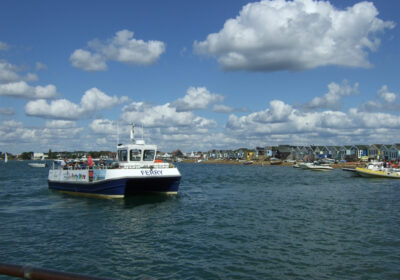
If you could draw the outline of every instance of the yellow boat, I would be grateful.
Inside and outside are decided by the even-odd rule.
[[[366,168],[361,168],[357,167],[355,170],[360,176],[367,177],[374,177],[387,178],[400,179],[400,171],[395,171],[391,169],[387,168],[386,169],[374,170]]]

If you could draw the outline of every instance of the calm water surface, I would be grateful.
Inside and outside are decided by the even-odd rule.
[[[106,200],[75,197],[48,190],[47,185],[47,169],[31,168],[24,162],[10,161],[6,164],[0,162],[0,262],[12,263],[118,279],[138,279],[149,276],[158,279],[400,279],[400,180],[374,179],[360,178],[339,170],[321,173],[277,166],[256,166],[189,164],[177,165],[183,175],[179,195],[170,197],[158,196],[143,196],[120,200]]]

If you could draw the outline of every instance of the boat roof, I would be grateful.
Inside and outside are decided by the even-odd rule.
[[[136,144],[122,144],[118,145],[117,149],[138,149],[142,150],[147,149],[151,149],[155,150],[157,149],[157,145],[150,145],[143,143],[144,144],[140,144],[134,143]]]

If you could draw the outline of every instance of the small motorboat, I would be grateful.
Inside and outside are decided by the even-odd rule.
[[[330,171],[334,169],[330,166],[328,165],[324,165],[315,164],[311,165],[308,165],[308,169],[315,171]]]
[[[47,163],[28,163],[29,166],[35,168],[43,168],[47,167]]]
[[[355,170],[360,176],[365,177],[385,178],[400,179],[400,171],[399,169],[385,168],[378,169],[362,168],[357,167]]]

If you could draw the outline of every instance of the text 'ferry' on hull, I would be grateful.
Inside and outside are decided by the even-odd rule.
[[[72,166],[67,166],[64,161],[59,161],[59,164],[53,164],[53,168],[49,170],[48,182],[49,188],[60,191],[73,194],[97,197],[112,198],[122,198],[128,195],[140,193],[152,193],[177,194],[181,177],[179,170],[170,163],[165,163],[155,160],[157,149],[157,145],[146,145],[144,140],[134,140],[133,124],[131,134],[132,144],[124,145],[118,145],[117,149],[118,155],[118,162],[114,163],[110,166],[96,166],[90,156],[88,159],[88,167]]]

